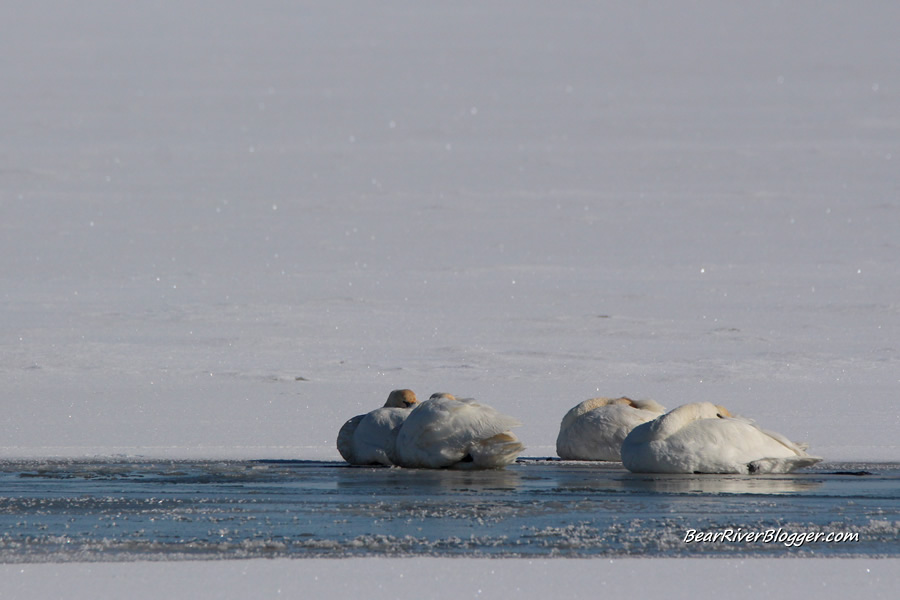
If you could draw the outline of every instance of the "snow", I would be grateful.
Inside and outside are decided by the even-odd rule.
[[[724,596],[738,600],[753,599],[772,593],[793,597],[841,598],[863,597],[875,600],[893,598],[900,559],[844,561],[827,559],[803,559],[705,560],[701,559],[529,560],[488,560],[407,558],[403,559],[349,559],[271,560],[126,563],[71,563],[47,565],[0,565],[0,593],[14,597],[65,598],[72,600],[103,598],[192,598],[199,599],[325,597],[388,599],[426,596],[430,598],[494,598],[498,597],[549,598],[557,596],[562,583],[568,598],[629,597],[703,598]]]
[[[573,405],[596,394],[650,397],[668,406],[711,399],[790,437],[830,460],[898,460],[898,287],[898,49],[896,5],[687,3],[471,2],[423,6],[398,0],[375,4],[206,2],[130,4],[92,0],[4,5],[0,12],[0,71],[0,374],[6,408],[0,452],[4,457],[110,455],[338,459],[333,440],[344,419],[380,405],[394,387],[472,396],[524,421],[517,431],[532,456],[551,455],[559,420]],[[77,576],[77,566],[52,566],[50,572]]]

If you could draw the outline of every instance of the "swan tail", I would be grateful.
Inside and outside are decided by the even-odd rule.
[[[821,461],[822,457],[808,456],[800,456],[781,458],[766,458],[752,461],[747,465],[749,474],[789,473],[799,469],[811,466]]]
[[[460,468],[498,469],[514,462],[525,447],[512,432],[503,432],[486,439],[478,441],[471,446],[467,457],[471,457],[471,461],[465,461],[459,464]]]

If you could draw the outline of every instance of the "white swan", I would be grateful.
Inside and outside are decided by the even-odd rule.
[[[805,445],[797,444],[776,433],[761,430],[750,420],[734,416],[722,407],[706,402],[683,405],[651,421],[635,427],[624,440],[621,450],[623,463],[629,471],[656,473],[730,473],[745,474],[768,473],[785,473],[817,463],[821,458],[807,454]]]
[[[394,464],[394,446],[398,428],[406,419],[417,404],[417,400],[413,391],[408,389],[391,391],[384,406],[362,415],[358,415],[348,420],[340,429],[337,439],[337,448],[344,459],[351,464],[360,465],[381,464],[390,466]]]
[[[562,420],[556,443],[557,454],[563,459],[576,460],[621,461],[620,451],[622,443],[629,432],[636,426],[654,419],[665,412],[665,408],[652,400],[632,400],[626,397],[616,398],[593,398],[580,403],[569,411]]]
[[[396,441],[396,453],[400,466],[418,468],[465,468],[480,469],[501,468],[513,462],[525,447],[509,429],[521,425],[517,419],[502,414],[489,406],[478,403],[472,399],[457,399],[449,394],[434,394],[411,413],[400,428]]]

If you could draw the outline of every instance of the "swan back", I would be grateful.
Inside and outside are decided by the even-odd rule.
[[[355,450],[355,459],[358,464],[381,464],[389,466],[395,463],[395,445],[397,433],[399,428],[411,412],[411,408],[382,407],[365,415],[358,425],[354,436]]]
[[[622,400],[629,400],[624,397],[617,399],[602,397],[598,397],[585,400],[569,410],[564,416],[560,426],[561,430],[569,427],[578,419],[585,414],[598,408],[612,404]]]
[[[638,425],[654,419],[666,410],[653,400],[633,400],[626,397],[614,398],[594,398],[581,403],[569,411],[562,420],[556,443],[557,454],[563,459],[574,460],[592,460],[621,461],[620,450],[621,444],[630,431]]]
[[[641,427],[635,439],[662,440],[680,431],[692,423],[707,419],[720,418],[719,408],[711,403],[705,402],[700,402],[682,405],[662,415],[650,422],[646,428]]]
[[[513,462],[524,447],[509,430],[522,424],[517,419],[500,413],[491,407],[477,402],[472,399],[458,399],[449,394],[435,394],[412,412],[400,428],[396,442],[396,455],[401,465],[411,467],[443,468],[453,466],[476,468],[497,468]]]

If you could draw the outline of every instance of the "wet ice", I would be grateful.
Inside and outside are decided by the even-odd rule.
[[[304,461],[168,462],[124,461],[3,462],[0,474],[5,492],[0,500],[0,557],[7,561],[42,561],[276,557],[405,556],[579,557],[596,556],[896,556],[900,510],[896,494],[900,470],[892,464],[826,465],[802,474],[751,477],[702,475],[684,476],[634,475],[617,465],[524,459],[502,471],[469,472],[345,466],[339,463]],[[859,541],[841,544],[811,543],[796,548],[777,543],[684,543],[687,531],[734,531],[857,532]]]

